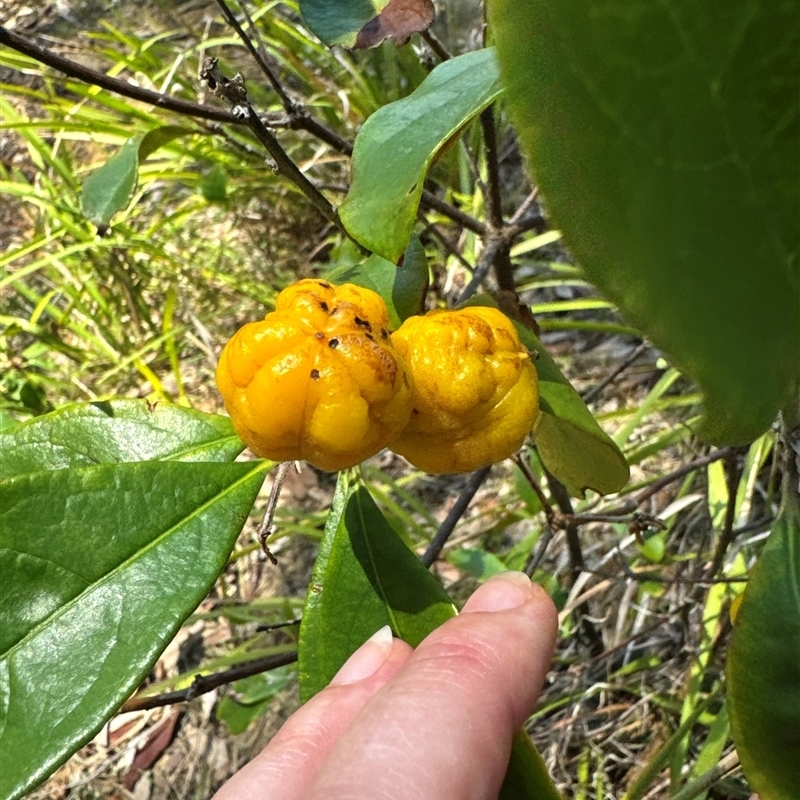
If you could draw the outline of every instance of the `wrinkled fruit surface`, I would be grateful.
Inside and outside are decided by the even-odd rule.
[[[432,311],[424,316],[410,317],[392,336],[393,345],[410,369],[413,380],[413,408],[410,422],[388,446],[417,467],[429,473],[453,473],[473,470],[506,458],[517,450],[534,427],[539,413],[537,372],[511,321],[495,308],[470,307],[455,311]]]
[[[304,460],[324,470],[334,471],[352,466],[378,452],[405,427],[411,414],[411,379],[404,363],[398,358],[390,339],[388,314],[383,300],[375,292],[349,284],[335,286],[326,281],[309,279],[294,283],[279,294],[275,309],[263,321],[250,323],[241,328],[223,349],[217,370],[217,383],[237,433],[255,454],[277,461]]]

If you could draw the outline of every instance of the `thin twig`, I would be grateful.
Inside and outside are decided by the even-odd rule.
[[[605,513],[609,516],[622,516],[633,513],[638,507],[669,485],[696,470],[706,466],[722,458],[726,457],[735,449],[731,446],[727,446],[718,449],[702,457],[696,459],[670,473],[651,484],[633,498],[628,500],[624,504]]]
[[[226,110],[189,102],[131,84],[124,80],[112,77],[59,55],[0,25],[0,43],[31,57],[43,64],[57,70],[70,77],[91,85],[95,85],[120,95],[187,116],[219,122],[242,124],[232,113]]]
[[[243,78],[239,74],[230,80],[219,70],[218,59],[210,57],[205,59],[201,72],[201,78],[207,81],[211,91],[222,97],[232,105],[234,115],[245,123],[273,158],[276,164],[277,171],[297,186],[306,197],[323,216],[349,238],[352,238],[342,224],[334,207],[308,179],[286,153],[274,135],[266,127],[249,102]]]
[[[451,55],[443,44],[429,28],[428,30],[420,32],[421,38],[425,41],[434,53],[438,56],[441,61],[445,61],[450,59]]]
[[[725,457],[726,486],[728,494],[723,529],[717,543],[708,572],[711,577],[716,576],[723,564],[725,555],[734,535],[733,525],[735,517],[737,498],[737,491],[743,468],[739,463],[735,450]]]
[[[503,226],[501,203],[501,196],[496,131],[493,106],[490,106],[480,114],[480,122],[483,136],[487,174],[487,180],[485,186],[485,196],[486,214],[489,225],[498,233]]]
[[[503,230],[503,237],[510,241],[529,231],[533,230],[540,234],[551,230],[549,223],[541,213],[531,213],[530,215],[520,219],[518,222],[506,225]]]
[[[529,193],[519,206],[508,222],[509,226],[513,226],[520,222],[527,211],[538,195],[538,186]]]
[[[479,115],[483,135],[487,174],[487,178],[484,193],[488,223],[491,231],[498,235],[502,235],[504,225],[502,211],[501,185],[497,147],[497,136],[494,113],[494,107],[490,106]],[[499,290],[515,293],[514,271],[509,254],[510,239],[503,237],[501,246],[496,249],[492,262]]]
[[[521,454],[517,454],[513,459],[527,481],[536,494],[543,508],[548,524],[553,524],[555,520],[555,513],[551,505],[540,486],[538,481],[527,462]]]
[[[747,583],[749,577],[695,578],[684,578],[660,575],[652,571],[654,567],[648,566],[637,567],[638,572],[627,565],[623,559],[622,566],[625,579],[645,583],[658,583],[670,586],[675,585],[700,586],[705,587],[715,584],[724,584]],[[601,569],[587,568],[583,572],[611,581],[618,581],[620,577],[619,573],[611,573]]]
[[[268,632],[298,625],[302,622],[302,617],[290,620],[285,620],[280,622],[259,624],[255,627],[256,632]]]
[[[219,672],[206,675],[198,675],[187,689],[173,691],[151,696],[134,696],[124,703],[118,713],[155,708],[191,700],[220,686],[293,663],[297,660],[297,651],[291,651],[284,653],[262,657]]]
[[[310,133],[337,151],[348,155],[352,155],[352,144],[335,132],[308,114],[305,108],[293,100],[286,92],[267,62],[266,48],[248,11],[245,0],[240,1],[240,6],[248,22],[250,28],[258,40],[258,49],[254,45],[252,40],[241,27],[231,9],[224,0],[217,0],[226,19],[236,31],[275,91],[287,115],[287,124],[290,129],[301,129]]]
[[[487,277],[494,263],[496,255],[503,245],[502,240],[496,237],[490,237],[485,241],[485,246],[480,258],[473,271],[473,275],[470,281],[460,294],[456,301],[456,305],[460,305],[475,294],[480,286]]]
[[[474,472],[470,477],[465,488],[456,500],[439,529],[420,559],[426,567],[430,567],[438,557],[456,525],[463,515],[475,494],[490,472],[491,466],[486,466]]]
[[[440,231],[435,223],[429,223],[420,235],[421,237],[426,233],[437,239],[440,243],[448,252],[452,256],[457,259],[462,266],[471,271],[473,267],[455,247],[450,242],[444,234]]]
[[[570,585],[574,583],[584,568],[584,559],[578,531],[579,525],[574,521],[569,523],[564,527],[570,563]],[[590,609],[587,602],[578,605],[576,609],[579,629],[589,642],[590,651],[594,654],[601,652],[604,648],[602,636],[596,625],[588,617]],[[574,511],[569,493],[566,488],[545,468],[545,475],[551,495],[554,499],[561,513],[569,517],[574,515]]]
[[[570,496],[564,485],[553,476],[549,471],[545,470],[545,476],[551,493],[561,513],[568,522],[563,526],[566,534],[572,577],[572,581],[576,580],[580,572],[584,571],[585,565],[578,532],[578,521],[576,520]]]
[[[259,48],[254,45],[252,39],[248,36],[239,23],[235,15],[225,0],[216,0],[225,18],[250,52],[256,62],[278,96],[283,107],[290,117],[296,113],[296,105],[287,94],[269,66],[262,52],[263,44],[259,38]],[[249,26],[257,37],[257,32],[252,20],[242,0],[241,7],[248,20]]]
[[[599,383],[585,392],[582,396],[583,401],[587,404],[593,402],[602,392],[609,385],[623,372],[629,367],[645,352],[649,349],[649,345],[643,341],[637,346],[627,358],[623,361]]]
[[[449,219],[459,224],[463,227],[485,237],[487,231],[487,227],[484,223],[446,202],[440,199],[428,190],[423,190],[420,202],[424,208],[437,211]]]
[[[281,490],[288,472],[291,462],[282,462],[277,468],[265,510],[263,518],[257,529],[257,538],[262,550],[273,565],[277,565],[278,561],[267,545],[267,539],[272,532],[274,515],[280,495]]]
[[[525,566],[524,570],[525,574],[532,578],[536,571],[542,563],[549,545],[554,537],[554,530],[548,523],[545,527],[542,535],[539,540],[535,552],[532,552]]]

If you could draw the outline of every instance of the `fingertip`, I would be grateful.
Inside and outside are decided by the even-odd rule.
[[[544,589],[532,581],[525,573],[518,571],[506,571],[494,575],[475,591],[463,607],[462,613],[509,611],[530,602],[536,605],[543,616],[553,616],[557,623],[557,613],[553,601]]]
[[[363,643],[345,662],[330,682],[331,686],[352,683],[363,680],[375,674],[388,658],[392,650],[393,636],[390,625],[384,625]]]

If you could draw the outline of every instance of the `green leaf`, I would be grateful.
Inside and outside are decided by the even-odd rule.
[[[300,0],[299,4],[302,15],[310,30],[329,46],[337,44],[352,48],[374,47],[386,38],[396,38],[399,44],[404,43],[410,34],[426,30],[434,18],[434,10],[431,0],[338,0],[334,2],[327,0]]]
[[[534,437],[537,451],[545,467],[575,496],[582,496],[587,488],[602,494],[613,493],[623,488],[629,479],[629,467],[619,447],[602,429],[579,395],[562,373],[537,336],[526,326],[514,320],[521,341],[531,352],[536,354],[535,364],[539,378],[540,418]],[[496,305],[491,298],[480,296],[471,299],[470,304]]]
[[[490,10],[510,108],[532,168],[556,224],[592,282],[679,367],[698,381],[705,395],[705,434],[717,442],[750,442],[770,426],[779,407],[790,400],[800,373],[800,284],[798,250],[800,239],[800,183],[796,180],[800,81],[797,0],[775,4],[739,0],[713,4],[676,0],[633,8],[546,1],[492,0]]]
[[[227,694],[220,701],[215,714],[219,720],[225,722],[232,734],[237,735],[245,731],[253,721],[266,711],[275,695],[289,685],[294,675],[293,666],[285,666],[236,681],[232,685],[233,696]]]
[[[800,522],[796,508],[787,508],[775,524],[758,561],[752,571],[735,619],[727,657],[727,699],[733,738],[745,774],[753,789],[764,800],[786,800],[797,796],[797,758],[800,747]]]
[[[335,283],[352,283],[374,291],[380,295],[386,304],[392,329],[396,330],[408,316],[422,313],[429,280],[429,270],[424,248],[418,237],[412,235],[402,261],[399,266],[376,255],[372,255],[359,265],[345,265],[332,270],[325,276]]]
[[[198,182],[197,187],[199,193],[210,203],[224,203],[227,198],[227,189],[228,175],[223,164],[215,163],[211,170],[202,176]]]
[[[0,797],[17,799],[43,779],[95,733],[142,681],[179,627],[207,593],[225,564],[263,480],[265,462],[224,464],[153,461],[141,463],[104,464],[18,474],[0,483],[0,563],[3,579],[0,595]]]
[[[406,248],[418,208],[426,173],[438,151],[467,123],[496,99],[502,91],[495,52],[491,48],[467,53],[439,64],[415,91],[406,98],[384,106],[367,119],[356,137],[352,161],[350,190],[339,211],[344,226],[353,237],[367,248],[391,262],[396,262]]]
[[[138,180],[138,166],[153,152],[177,137],[194,133],[191,129],[173,125],[158,127],[144,134],[137,134],[128,139],[117,152],[107,160],[105,164],[90,174],[83,182],[81,197],[81,209],[85,217],[101,229],[107,227],[115,213],[125,209],[130,201]]]
[[[309,589],[300,629],[298,656],[301,700],[305,702],[326,686],[349,656],[370,636],[388,623],[396,635],[415,647],[429,633],[457,612],[441,585],[403,543],[380,512],[363,483],[349,472],[341,472]],[[543,762],[523,730],[515,735],[507,777],[500,795],[503,800],[561,800],[550,780]]]
[[[144,162],[152,153],[179,137],[195,134],[193,129],[176,125],[164,125],[153,129],[147,132],[143,137],[139,146],[138,159],[140,164]]]
[[[495,554],[476,548],[460,548],[450,552],[447,558],[448,562],[457,568],[483,582],[497,573],[508,571],[506,566]]]
[[[525,731],[521,730],[515,734],[507,773],[498,800],[563,800],[550,777],[546,765]]]
[[[50,414],[32,419],[0,434],[0,479],[31,472],[110,463],[161,460],[184,461],[232,461],[244,448],[227,417],[203,413],[170,404],[158,403],[153,407],[141,400],[115,400],[92,403],[70,405]]]
[[[144,135],[138,134],[129,139],[104,165],[90,174],[83,182],[81,197],[81,210],[87,219],[100,228],[107,227],[115,213],[126,208],[137,183],[139,158],[137,154]]]
[[[337,487],[309,589],[300,629],[298,656],[301,699],[305,702],[327,685],[348,657],[368,638],[388,623],[396,635],[415,646],[432,630],[457,612],[443,588],[399,538],[378,508],[363,483],[347,471],[339,474]]]
[[[535,363],[539,377],[539,384],[541,417],[534,437],[537,450],[544,465],[573,495],[582,496],[587,488],[602,494],[618,492],[629,480],[629,468],[624,456],[616,444],[602,429],[577,392],[563,375],[536,335],[524,326],[515,322],[521,339],[528,349],[539,354]]]

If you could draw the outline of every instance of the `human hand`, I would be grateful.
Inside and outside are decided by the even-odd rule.
[[[531,713],[551,660],[557,628],[557,613],[548,595],[520,572],[500,573],[476,590],[459,614],[431,633],[415,650],[382,628],[353,654],[325,689],[294,713],[264,750],[222,787],[213,800],[445,800],[489,800],[497,796],[505,774],[514,733]]]

